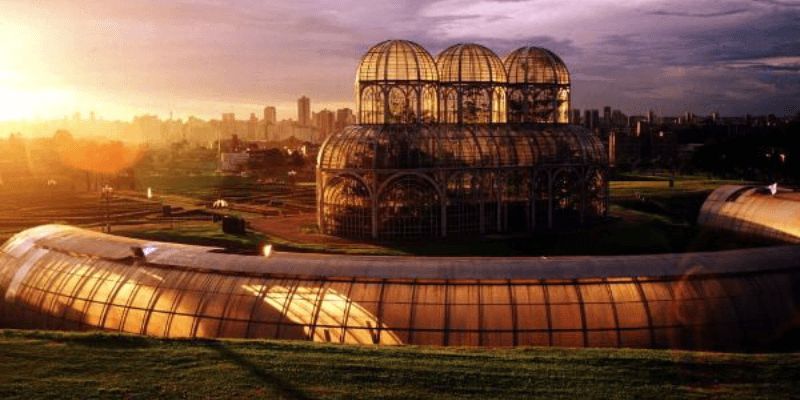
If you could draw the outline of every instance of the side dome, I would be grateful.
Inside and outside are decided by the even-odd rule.
[[[438,71],[432,56],[421,46],[413,42],[404,40],[388,40],[372,46],[361,59],[356,75],[355,90],[358,113],[358,123],[363,124],[396,124],[436,122],[438,105],[436,96],[438,79]]]
[[[439,121],[445,123],[471,124],[478,123],[506,123],[506,94],[505,87],[507,80],[505,69],[499,57],[489,49],[483,46],[475,44],[456,44],[442,51],[437,57],[437,65],[439,73]]]
[[[428,51],[418,44],[410,41],[402,40],[387,40],[374,45],[362,56],[357,73],[357,81],[427,81],[434,82],[438,80],[438,74],[435,61]]]
[[[570,78],[568,70],[564,62],[555,54],[549,50],[536,47],[523,47],[512,52],[504,57],[504,64],[508,77],[508,83],[513,84],[520,83],[543,84],[570,84]]]
[[[571,104],[571,89],[569,72],[563,61],[554,53],[546,49],[535,47],[523,47],[512,52],[505,56],[504,65],[508,75],[507,91],[507,121],[513,123],[569,123],[569,111]]]
[[[438,67],[440,82],[480,82],[503,83],[507,82],[505,69],[501,60],[494,52],[483,46],[476,44],[456,44],[442,51],[437,57],[436,63]]]

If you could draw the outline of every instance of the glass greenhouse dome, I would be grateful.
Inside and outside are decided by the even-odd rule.
[[[435,237],[524,232],[576,226],[607,213],[607,154],[600,140],[583,127],[566,124],[570,91],[569,74],[563,62],[553,52],[529,46],[508,54],[504,63],[492,50],[477,44],[456,44],[440,52],[435,61],[423,47],[410,41],[390,40],[373,45],[362,58],[357,71],[356,88],[359,123],[330,136],[318,153],[318,223],[324,233],[347,237],[382,239],[417,239]]]

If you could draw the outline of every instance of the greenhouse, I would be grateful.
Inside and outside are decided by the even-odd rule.
[[[287,339],[359,344],[459,346],[546,346],[693,349],[739,351],[764,350],[796,345],[795,336],[799,324],[795,289],[800,277],[800,250],[795,246],[760,248],[707,253],[630,256],[523,258],[424,258],[274,253],[268,256],[246,256],[218,253],[219,249],[128,239],[65,226],[49,225],[22,231],[0,248],[0,328],[110,331],[170,337],[217,337]]]
[[[581,126],[567,124],[571,81],[565,65],[555,54],[544,49],[526,47],[510,53],[503,61],[488,48],[475,44],[459,44],[446,48],[435,59],[422,47],[410,41],[392,40],[373,45],[363,56],[356,75],[356,92],[359,123],[329,136],[319,152],[317,173],[318,223],[324,233],[346,237],[398,240],[436,237],[528,232],[575,227],[607,214],[607,153],[599,139]]]

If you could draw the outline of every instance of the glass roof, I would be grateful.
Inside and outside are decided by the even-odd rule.
[[[591,163],[606,164],[606,156],[602,142],[581,126],[544,124],[538,125],[475,124],[467,125],[448,125],[353,125],[330,137],[319,152],[318,166],[322,169],[349,169],[465,168],[482,167],[532,166],[544,163]]]
[[[358,82],[371,81],[436,81],[438,77],[436,65],[431,55],[421,46],[413,42],[404,40],[387,40],[371,47],[365,54],[360,62],[356,78]]]
[[[788,343],[797,324],[795,307],[798,251],[796,246],[703,253],[642,256],[518,258],[381,257],[380,262],[367,256],[276,253],[267,258],[216,253],[213,260],[185,256],[205,252],[199,248],[154,242],[155,247],[173,249],[171,258],[189,267],[111,258],[71,252],[73,240],[96,242],[101,252],[119,245],[140,245],[140,241],[109,236],[69,227],[47,227],[22,232],[0,249],[0,325],[22,329],[99,330],[169,337],[221,337],[282,339],[355,344],[462,346],[545,346],[661,348],[725,350],[763,350],[772,344]],[[387,263],[404,269],[403,277],[386,276]],[[219,259],[226,259],[231,268],[219,269]],[[575,270],[584,270],[586,276],[574,276]],[[573,278],[547,277],[555,273]],[[51,246],[38,243],[47,239]]]
[[[437,65],[439,72],[440,82],[481,82],[506,83],[506,72],[500,58],[488,48],[477,44],[456,44],[442,51],[437,57]]]
[[[546,49],[535,47],[523,47],[512,52],[504,57],[504,65],[508,75],[508,84],[520,83],[545,84],[570,84],[570,78],[569,73],[563,61],[554,53]]]

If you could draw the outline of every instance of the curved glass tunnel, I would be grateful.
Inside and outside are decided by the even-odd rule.
[[[208,248],[127,239],[69,227],[50,225],[23,231],[0,248],[0,323],[5,328],[114,331],[169,337],[211,337],[296,339],[322,342],[395,345],[404,344],[447,346],[542,346],[692,349],[738,351],[793,347],[798,324],[798,289],[800,285],[800,247],[790,246],[708,253],[613,257],[495,258],[420,258],[273,253],[270,257],[242,256],[217,253]],[[130,246],[141,248],[144,258],[134,256]]]
[[[765,242],[794,243],[800,243],[800,192],[779,188],[773,195],[767,187],[726,185],[718,188],[710,194],[702,206],[698,218],[698,223],[713,230],[722,230],[746,238]]]

